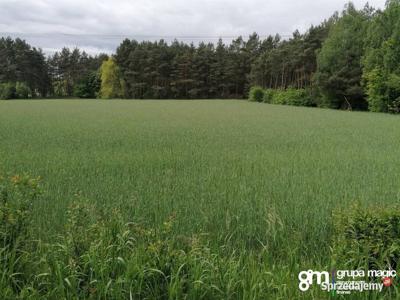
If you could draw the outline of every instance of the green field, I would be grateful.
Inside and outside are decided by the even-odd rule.
[[[26,172],[34,176],[41,176],[44,194],[34,206],[33,227],[43,240],[50,240],[52,235],[62,231],[66,220],[66,210],[77,194],[92,201],[99,207],[119,208],[125,218],[157,229],[173,214],[176,220],[170,236],[205,234],[209,248],[218,253],[261,254],[264,258],[261,273],[267,273],[264,296],[269,295],[274,299],[288,299],[297,297],[297,275],[301,270],[329,268],[333,210],[346,207],[357,201],[366,204],[392,205],[400,200],[400,118],[391,115],[290,107],[251,103],[237,100],[189,101],[158,101],[40,100],[34,101],[0,101],[0,173],[12,175]]]

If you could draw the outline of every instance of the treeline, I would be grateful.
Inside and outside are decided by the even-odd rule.
[[[290,39],[283,39],[278,35],[262,39],[255,33],[244,39],[240,37],[227,44],[221,40],[216,44],[211,43],[187,44],[176,41],[171,43],[161,40],[157,42],[124,40],[111,58],[106,55],[90,56],[78,49],[65,49],[47,58],[40,49],[33,48],[20,39],[0,38],[0,98],[57,97],[156,99],[233,98],[247,98],[251,87],[258,86],[264,89],[281,92],[275,93],[281,100],[287,89],[290,95],[307,95],[307,105],[336,108],[369,109],[373,111],[400,112],[400,0],[389,0],[384,11],[376,10],[368,6],[358,11],[350,2],[341,14],[337,13],[317,26],[313,26],[303,34],[296,30]],[[300,104],[304,101],[293,101]]]
[[[250,100],[274,103],[281,103],[285,93],[292,99],[284,104],[301,105],[305,104],[315,106],[348,109],[368,109],[372,111],[400,113],[400,0],[388,0],[384,10],[375,10],[367,5],[361,10],[357,10],[350,2],[340,16],[336,14],[328,21],[322,24],[318,29],[323,40],[320,47],[316,46],[314,65],[309,70],[309,84],[304,84],[306,76],[301,76],[303,68],[302,64],[308,60],[302,57],[306,51],[291,51],[286,60],[280,64],[282,79],[280,87],[276,63],[267,64],[273,60],[274,50],[264,54],[252,68],[252,73],[257,69],[257,74],[251,79],[254,86],[250,94]],[[279,48],[284,52],[285,44],[294,47],[296,39],[294,38],[289,41],[282,43]],[[300,67],[292,69],[286,65],[295,66],[295,61],[300,62]],[[278,88],[284,91],[278,92],[272,90]],[[301,92],[294,93],[293,89],[297,89]],[[273,85],[274,77],[277,84]]]
[[[259,84],[275,88],[285,88],[292,85],[301,88],[311,86],[316,67],[316,52],[326,37],[331,20],[302,34],[296,31],[291,39],[285,40],[278,35],[261,40],[255,32],[246,39],[239,37],[226,46],[221,39],[217,44],[200,42],[197,46],[176,41],[169,43],[162,40],[154,42],[129,40],[124,40],[111,58],[104,54],[93,57],[77,49],[72,50],[65,48],[48,58],[39,50],[18,39],[2,38],[0,45],[0,59],[7,64],[0,72],[19,69],[22,74],[30,71],[29,66],[18,61],[8,59],[10,55],[18,50],[18,44],[24,43],[28,53],[37,53],[46,77],[41,77],[41,83],[47,88],[40,90],[30,83],[30,78],[0,77],[1,83],[14,86],[18,82],[27,83],[31,90],[31,97],[88,97],[152,99],[180,98],[184,99],[199,98],[246,98],[252,85]],[[100,91],[103,76],[104,92]]]
[[[27,98],[64,97],[96,97],[101,84],[100,79],[99,69],[103,62],[108,59],[107,55],[90,56],[78,49],[71,50],[66,48],[50,57],[46,57],[42,50],[31,46],[24,41],[18,38],[14,40],[9,37],[0,39],[0,99]]]
[[[58,97],[70,97],[74,96],[84,98],[96,98],[101,84],[99,70],[103,62],[107,60],[109,56],[102,54],[95,56],[90,56],[84,52],[82,52],[78,49],[71,50],[65,47],[61,52],[57,52],[47,60],[52,89],[50,95]]]
[[[48,95],[51,88],[48,65],[45,57],[40,49],[33,48],[24,41],[17,39],[15,41],[9,38],[0,38],[0,98],[5,99],[13,98],[17,97],[24,98],[36,96],[38,97]]]

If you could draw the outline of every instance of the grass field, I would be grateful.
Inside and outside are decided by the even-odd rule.
[[[270,296],[274,299],[291,299],[299,297],[297,275],[301,270],[328,270],[330,262],[329,251],[332,229],[332,212],[338,208],[344,208],[356,201],[366,204],[392,205],[400,200],[400,118],[390,115],[289,107],[250,103],[243,101],[121,101],[40,100],[34,101],[0,101],[0,173],[12,175],[27,172],[33,176],[42,176],[44,195],[34,207],[33,227],[44,241],[64,228],[67,206],[78,194],[92,201],[99,207],[120,208],[125,220],[133,220],[153,228],[160,228],[171,215],[175,216],[171,236],[205,234],[209,248],[218,253],[241,253],[244,258],[262,252],[263,260],[261,272],[270,286],[263,286],[265,296]],[[308,294],[305,298],[322,296]]]

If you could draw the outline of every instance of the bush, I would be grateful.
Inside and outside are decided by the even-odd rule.
[[[399,207],[383,207],[381,206],[364,208],[359,205],[355,205],[350,209],[336,212],[334,219],[334,233],[333,252],[334,262],[342,264],[338,267],[354,270],[359,268],[367,270],[386,270],[390,268],[395,270],[399,267],[400,257],[400,211]]]
[[[375,112],[384,112],[399,113],[400,109],[399,103],[400,95],[400,76],[393,74],[385,74],[379,69],[375,69],[364,75],[364,77],[367,81],[367,85],[368,105],[369,110]]]
[[[264,94],[264,89],[258,86],[257,86],[250,88],[249,97],[249,101],[256,102],[263,102]]]
[[[275,104],[286,105],[286,94],[285,90],[276,90],[274,93],[271,104],[272,103]]]
[[[287,105],[298,106],[312,106],[312,102],[311,98],[308,93],[305,89],[299,89],[289,88],[285,90],[279,90],[275,91],[275,92],[272,99],[272,103],[277,104]]]
[[[306,89],[300,89],[288,88],[284,90],[264,89],[260,87],[256,86],[251,88],[249,96],[249,101],[257,102],[261,102],[275,104],[287,105],[300,106],[314,106],[311,95]]]
[[[266,91],[265,89],[263,100],[264,103],[273,103],[276,92],[276,90],[271,89],[267,89]]]
[[[398,99],[393,100],[391,104],[388,105],[388,111],[391,113],[395,114],[399,114],[400,112],[400,97],[396,98]]]
[[[292,95],[293,95],[291,99],[293,104],[291,105],[300,106],[312,106],[315,104],[312,99],[311,94],[308,89],[301,89],[295,90],[297,89],[291,89]]]
[[[1,84],[0,85],[0,99],[5,100],[11,99],[15,98],[16,94],[15,84],[11,83],[3,83]]]
[[[25,99],[31,97],[32,95],[31,89],[24,83],[22,82],[17,82],[15,88],[15,97],[19,99]]]

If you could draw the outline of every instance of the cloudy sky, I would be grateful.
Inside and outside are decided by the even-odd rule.
[[[60,48],[65,45],[71,47],[78,46],[91,53],[102,52],[112,52],[124,37],[135,38],[139,40],[148,39],[152,40],[162,38],[170,40],[175,37],[184,41],[195,41],[199,39],[215,40],[219,37],[224,37],[227,41],[238,35],[246,36],[255,31],[261,36],[278,33],[285,36],[290,34],[296,29],[303,31],[312,24],[317,24],[332,15],[334,11],[342,10],[346,1],[342,0],[177,0],[0,0],[0,35],[20,36],[35,46],[43,48],[48,53]],[[384,6],[385,0],[370,0],[369,3],[374,7],[380,8]],[[359,9],[364,6],[366,0],[352,0]]]

